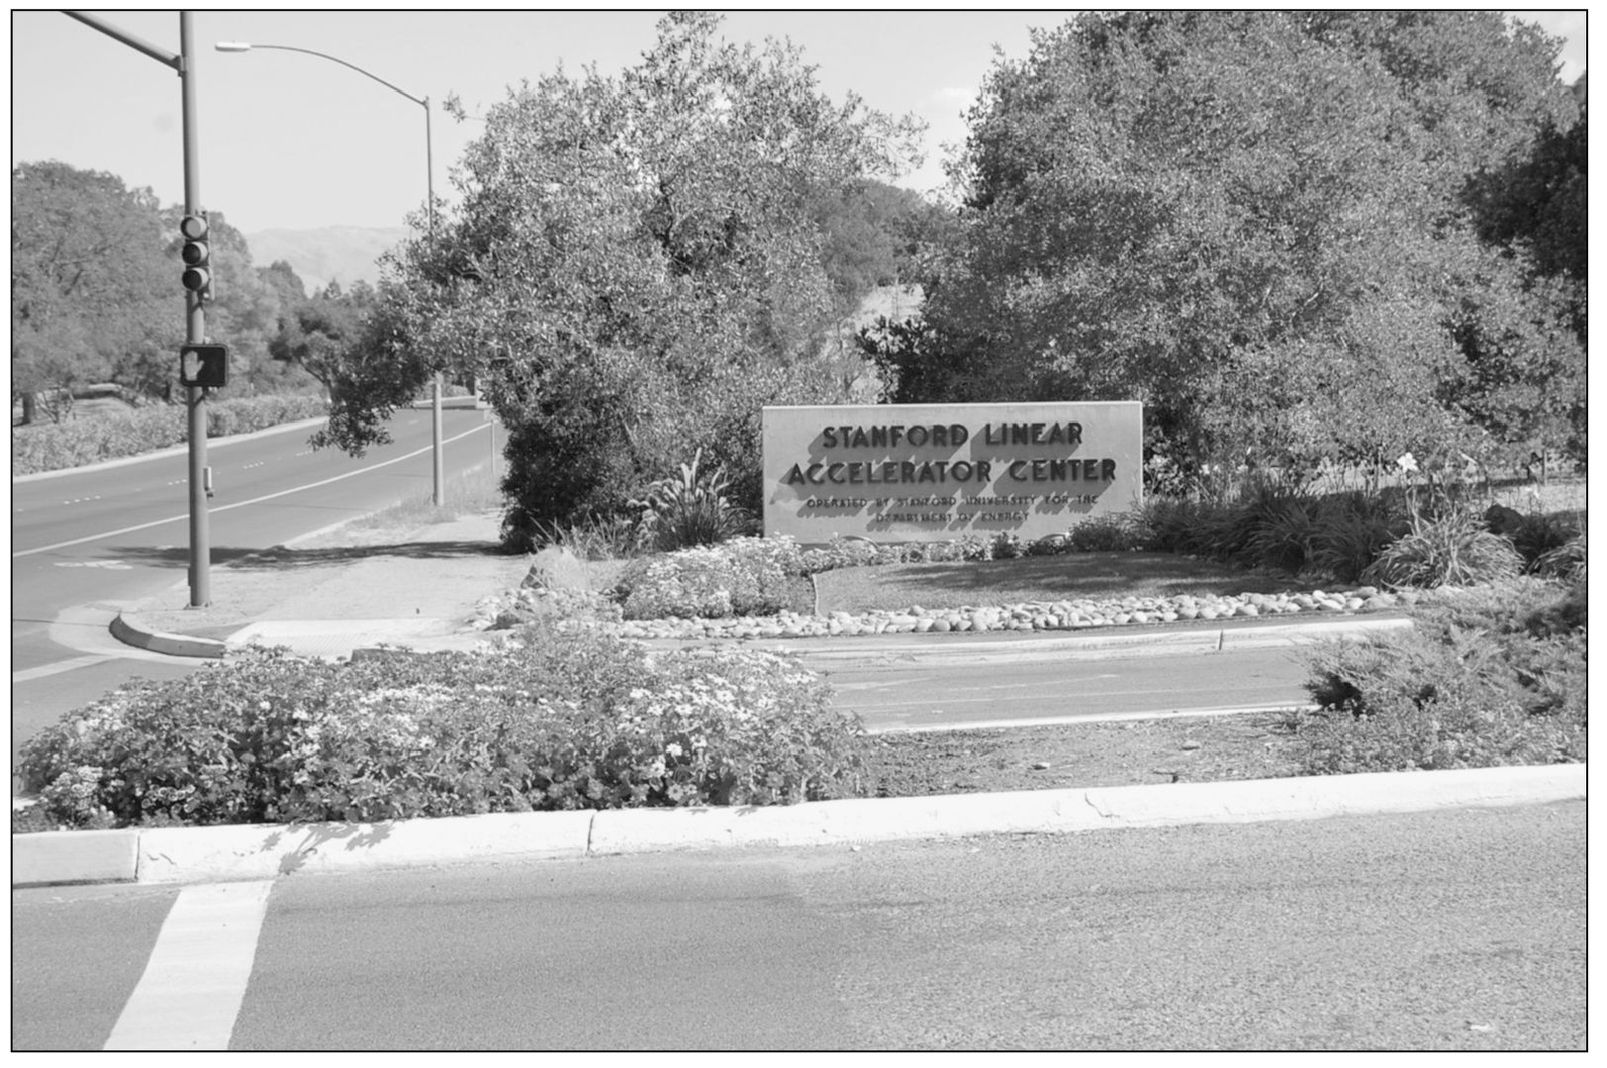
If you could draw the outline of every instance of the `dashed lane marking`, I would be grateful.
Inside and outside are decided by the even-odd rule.
[[[143,974],[113,1028],[104,1048],[108,1050],[226,1050],[247,986],[273,880],[190,886],[180,892],[163,924]]]

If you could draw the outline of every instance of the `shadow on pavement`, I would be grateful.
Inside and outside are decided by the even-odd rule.
[[[248,571],[348,564],[373,558],[400,557],[415,559],[458,559],[506,557],[517,554],[507,553],[497,542],[459,541],[408,542],[359,546],[345,546],[298,549],[282,547],[264,550],[212,546],[210,551],[212,566],[227,565],[238,571]],[[185,546],[158,548],[138,546],[116,548],[121,559],[141,562],[152,566],[181,568],[189,566],[189,549]]]

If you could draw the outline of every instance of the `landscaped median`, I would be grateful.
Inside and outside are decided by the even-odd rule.
[[[1049,576],[1062,590],[1099,588],[1106,596],[1064,598],[1066,607],[1090,619],[1080,634],[1014,636],[1041,627],[1031,609],[965,605],[982,582],[1013,592],[1033,562],[932,564],[859,570],[876,581],[906,582],[914,568],[939,599],[911,608],[875,635],[839,644],[926,644],[993,655],[1003,646],[1118,642],[1126,634],[1238,635],[1246,627],[1339,624],[1369,632],[1346,643],[1317,642],[1307,648],[1313,706],[1251,715],[1038,729],[1030,739],[976,731],[941,738],[942,753],[918,733],[866,735],[857,718],[834,707],[822,678],[779,650],[792,643],[642,641],[618,633],[650,606],[695,603],[730,612],[768,603],[777,611],[798,590],[791,566],[771,568],[778,555],[796,551],[776,544],[738,546],[732,555],[753,565],[730,569],[694,553],[690,567],[646,561],[607,597],[544,586],[528,621],[498,617],[508,628],[501,646],[473,652],[377,653],[341,662],[249,651],[177,679],[129,684],[48,728],[22,746],[18,771],[37,803],[13,818],[18,841],[47,868],[53,850],[113,850],[80,870],[152,877],[193,843],[225,843],[224,851],[280,872],[327,863],[337,849],[361,857],[495,856],[574,850],[530,828],[584,827],[584,852],[612,851],[616,826],[644,848],[679,848],[679,841],[773,843],[885,834],[1033,830],[1019,821],[1047,804],[1056,813],[1050,823],[1101,810],[1107,791],[1154,786],[1162,809],[1202,786],[1234,819],[1282,809],[1243,801],[1251,787],[1305,806],[1301,798],[1330,797],[1331,779],[1379,772],[1410,772],[1391,783],[1426,780],[1421,773],[1530,767],[1569,777],[1586,757],[1585,586],[1582,568],[1569,578],[1507,577],[1485,586],[1402,592],[1387,614],[1361,610],[1383,595],[1300,595],[1272,590],[1229,596],[1216,583],[1272,583],[1278,579],[1235,570],[1202,575],[1198,563],[1146,560],[1141,554],[1057,558]],[[986,627],[932,634],[960,606]]]
[[[13,835],[13,887],[96,882],[181,883],[264,879],[300,872],[333,872],[739,847],[807,847],[1001,833],[1055,834],[1179,825],[1301,819],[1463,807],[1561,802],[1586,798],[1586,765],[1576,764],[1332,777],[815,802],[796,806],[503,813],[429,820],[141,829]]]

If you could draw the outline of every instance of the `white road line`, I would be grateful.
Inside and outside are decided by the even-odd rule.
[[[866,728],[866,734],[903,733],[925,733],[1084,724],[1088,723],[1224,716],[1283,711],[1293,709],[1313,710],[1318,706],[1294,702],[1207,708],[1052,716],[1032,718],[963,721],[948,723],[906,724]]]
[[[142,977],[120,1015],[104,1047],[108,1050],[226,1050],[252,969],[256,948],[273,880],[193,886],[180,891],[163,925]]]
[[[260,503],[280,497],[329,484],[370,472],[432,451],[433,446],[426,446],[413,452],[354,471],[248,500],[210,508],[207,513],[213,514]],[[169,523],[187,521],[189,517],[187,513],[177,516],[13,553],[12,559],[38,554],[134,532]],[[478,432],[490,424],[481,424],[475,428],[443,440],[444,445]]]
[[[113,659],[113,657],[105,655],[86,655],[18,671],[12,673],[12,684],[24,682],[90,666]]]

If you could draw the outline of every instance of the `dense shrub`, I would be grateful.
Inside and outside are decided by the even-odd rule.
[[[1524,578],[1472,590],[1447,591],[1421,608],[1414,629],[1321,648],[1313,656],[1313,675],[1308,687],[1319,708],[1300,717],[1297,730],[1306,749],[1304,764],[1312,774],[1551,763],[1585,759],[1587,718],[1585,590]]]
[[[73,420],[65,423],[12,429],[12,468],[15,475],[62,469],[108,460],[140,455],[185,443],[188,439],[187,413],[181,405],[157,405],[123,414]],[[209,438],[256,431],[284,423],[327,415],[327,403],[322,398],[303,395],[270,395],[210,401],[206,407]]]
[[[1584,583],[1587,577],[1587,535],[1581,532],[1562,545],[1540,555],[1534,562],[1531,569],[1537,575],[1559,579],[1573,583]]]
[[[1541,559],[1564,548],[1571,540],[1582,535],[1578,528],[1561,517],[1539,513],[1518,516],[1511,529],[1503,532],[1522,558],[1526,571],[1538,571]]]
[[[21,769],[26,789],[38,791],[50,819],[74,827],[384,819],[513,811],[705,804],[773,804],[842,796],[858,790],[860,730],[854,716],[829,710],[824,685],[789,659],[749,650],[656,652],[584,629],[566,632],[532,627],[517,633],[524,647],[499,655],[393,653],[340,665],[260,652],[174,680],[135,683],[47,728],[23,747]]]
[[[1196,536],[1202,526],[1201,517],[1211,506],[1194,498],[1163,496],[1152,496],[1144,499],[1135,511],[1135,524],[1145,545],[1154,551],[1171,552],[1186,555],[1198,555],[1202,550],[1202,543]]]
[[[1140,550],[1147,547],[1148,538],[1137,513],[1124,513],[1087,517],[1070,529],[1065,540],[1065,549],[1088,552],[1112,552]]]
[[[1351,490],[1321,498],[1309,543],[1308,567],[1347,583],[1357,582],[1383,549],[1406,531],[1406,520],[1397,503],[1385,495]]]

